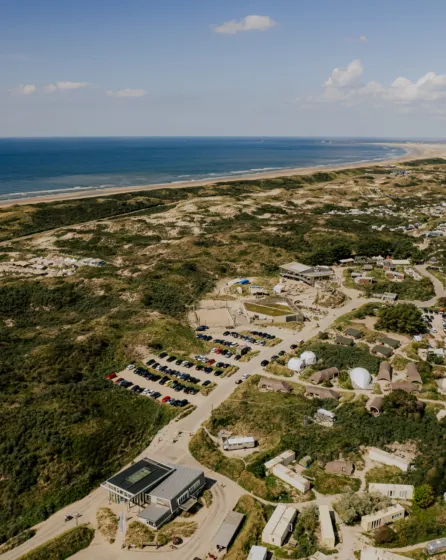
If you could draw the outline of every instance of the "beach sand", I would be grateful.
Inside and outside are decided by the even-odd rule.
[[[0,208],[15,205],[27,205],[48,202],[109,196],[115,194],[148,191],[166,188],[174,189],[209,185],[238,180],[245,180],[266,179],[289,176],[306,175],[323,171],[327,172],[336,170],[369,167],[385,166],[390,164],[401,163],[413,160],[420,159],[441,157],[446,159],[446,144],[429,144],[405,142],[407,143],[382,143],[382,145],[399,147],[408,151],[405,155],[382,161],[373,161],[345,164],[334,166],[328,166],[308,168],[299,168],[266,172],[240,176],[236,178],[232,176],[210,179],[177,183],[156,184],[144,186],[126,187],[115,187],[99,189],[93,189],[83,192],[75,191],[68,193],[49,194],[44,196],[24,198],[25,199],[0,201]]]

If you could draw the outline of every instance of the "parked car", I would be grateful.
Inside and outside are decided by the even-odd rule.
[[[147,361],[146,364],[147,366],[151,366],[155,361],[154,359],[151,359]]]
[[[162,403],[166,403],[172,398],[169,396],[165,396],[164,398],[163,396]]]
[[[153,392],[151,395],[152,398],[157,399],[161,396],[161,393],[157,392]]]
[[[123,378],[121,377],[119,377],[113,381],[115,382],[113,383],[118,384],[122,381],[123,381]]]
[[[266,367],[269,363],[269,361],[267,360],[263,360],[261,363],[261,367]]]
[[[209,380],[205,380],[202,385],[205,386],[207,386],[211,384],[211,381]]]
[[[282,350],[282,352],[281,350],[278,354],[279,356],[283,356],[287,353],[286,352]]]
[[[131,371],[131,370],[135,369],[135,366],[132,364],[130,364],[126,366],[126,369]]]
[[[235,385],[236,383],[237,385],[242,383],[242,379],[238,379],[235,381]]]
[[[176,356],[170,356],[166,361],[170,363],[176,360]]]
[[[162,352],[157,356],[162,359],[163,359],[168,355],[167,352]]]
[[[105,379],[110,380],[115,379],[117,376],[117,374],[115,373],[111,373],[105,377],[107,378]]]

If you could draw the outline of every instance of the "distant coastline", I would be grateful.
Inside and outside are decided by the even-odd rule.
[[[34,195],[30,192],[21,197],[12,198],[18,193],[11,193],[11,198],[6,199],[0,200],[0,208],[15,205],[25,205],[62,200],[72,200],[125,193],[155,190],[162,188],[184,188],[209,185],[241,179],[248,180],[262,179],[311,174],[322,170],[331,171],[368,166],[383,166],[418,159],[440,157],[446,157],[446,144],[437,144],[406,142],[405,143],[379,142],[374,145],[398,148],[404,150],[405,154],[381,160],[376,158],[354,162],[347,162],[335,165],[319,165],[312,167],[283,168],[257,171],[253,173],[238,171],[233,172],[229,175],[210,177],[205,179],[176,181],[154,184],[118,187],[105,185],[101,187],[68,187],[61,192],[56,190],[47,190],[48,194],[42,195]]]

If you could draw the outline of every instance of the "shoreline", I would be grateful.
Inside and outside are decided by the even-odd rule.
[[[67,192],[56,194],[49,193],[39,196],[4,200],[0,200],[0,208],[18,205],[28,205],[68,200],[75,200],[87,198],[94,198],[125,193],[141,192],[169,188],[187,188],[201,186],[205,186],[239,180],[273,179],[274,178],[313,174],[322,171],[327,172],[359,168],[367,166],[378,167],[402,163],[416,159],[440,157],[446,157],[446,144],[408,143],[378,143],[384,146],[401,148],[406,150],[406,154],[389,159],[381,160],[366,160],[354,163],[345,163],[337,165],[322,165],[314,167],[302,167],[236,175],[225,176],[187,181],[180,181],[147,185],[122,187],[90,188],[86,187],[84,193],[72,186],[72,192]]]

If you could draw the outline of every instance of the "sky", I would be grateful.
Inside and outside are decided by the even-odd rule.
[[[371,2],[360,0],[107,0],[2,0],[0,27],[0,137],[53,136],[337,136],[408,138],[446,138],[446,32],[446,3],[442,0],[375,0]]]

